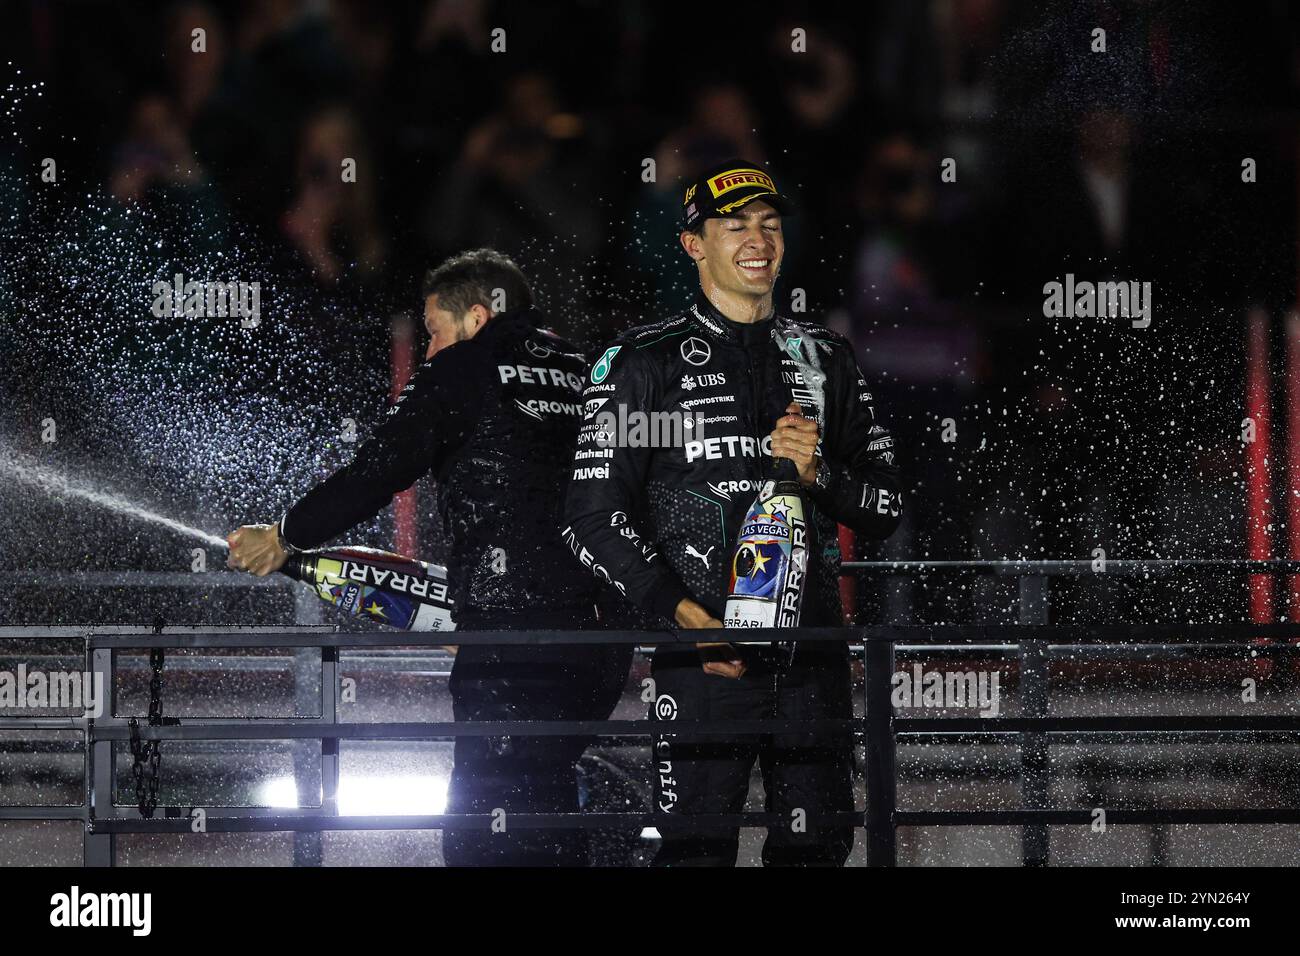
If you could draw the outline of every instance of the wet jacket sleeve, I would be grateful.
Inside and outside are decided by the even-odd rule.
[[[892,534],[901,521],[902,509],[901,477],[895,461],[894,437],[877,420],[874,399],[858,366],[847,347],[837,349],[837,360],[828,385],[827,421],[816,485],[809,489],[809,495],[818,508],[855,532],[869,539],[884,539]]]
[[[297,548],[313,548],[379,513],[397,493],[408,488],[425,473],[437,469],[471,434],[477,418],[472,388],[461,376],[452,376],[455,345],[419,367],[370,439],[358,447],[353,461],[317,485],[288,510],[281,520],[280,529],[285,542]]]
[[[563,536],[577,558],[597,576],[639,606],[672,620],[679,601],[690,596],[685,586],[642,533],[647,478],[653,447],[625,447],[616,434],[620,406],[628,413],[656,411],[659,391],[653,368],[645,356],[624,343],[607,348],[590,372],[584,396],[584,416],[575,453],[574,469],[566,495]]]

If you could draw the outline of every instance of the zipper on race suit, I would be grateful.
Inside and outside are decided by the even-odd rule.
[[[754,346],[749,342],[742,339],[747,361],[750,395],[751,426],[754,430],[757,447],[757,452],[755,459],[757,473],[753,476],[759,485],[764,479],[761,426],[761,389],[755,369],[753,354]]]

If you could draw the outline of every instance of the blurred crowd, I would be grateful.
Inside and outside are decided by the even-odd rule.
[[[189,244],[260,249],[282,283],[305,289],[312,321],[367,323],[381,345],[392,312],[417,310],[420,274],[454,251],[489,244],[512,254],[530,275],[555,325],[589,345],[683,303],[693,283],[673,229],[684,176],[730,155],[765,161],[798,203],[781,290],[804,289],[808,313],[850,336],[906,450],[921,501],[961,501],[976,474],[959,468],[996,444],[1000,482],[1017,462],[1049,462],[1030,483],[1051,486],[1063,512],[1097,484],[1083,475],[1110,401],[1150,384],[1137,371],[1106,377],[1123,362],[1101,338],[1056,339],[1041,318],[1042,284],[1065,274],[1152,281],[1188,339],[1164,339],[1141,373],[1167,380],[1183,344],[1259,302],[1275,308],[1294,299],[1294,148],[1285,118],[1297,90],[1296,11],[1265,2],[1248,16],[1235,5],[1081,1],[1046,4],[997,0],[878,0],[862,4],[712,5],[634,0],[540,3],[479,0],[244,0],[181,3],[3,3],[8,57],[45,85],[41,111],[27,121],[27,152],[64,156],[69,196],[103,189],[123,210],[147,206]],[[997,497],[991,493],[963,508],[925,506],[893,546],[898,554],[934,557],[1027,550],[1080,553],[1069,528]],[[940,422],[995,418],[1017,403],[1033,411],[1013,435],[989,421],[939,445]],[[1267,168],[1253,192],[1239,190],[1242,155]],[[1113,473],[1115,499],[1144,494]],[[1107,31],[1110,55],[1092,52],[1094,28]],[[356,183],[341,181],[343,159],[356,160]],[[1042,428],[1053,416],[1085,424]]]

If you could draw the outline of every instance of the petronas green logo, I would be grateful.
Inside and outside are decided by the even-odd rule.
[[[613,346],[608,348],[598,361],[594,364],[591,374],[591,381],[596,384],[603,382],[610,372],[613,359],[621,349],[621,346]]]
[[[792,337],[786,339],[785,346],[787,351],[792,358],[798,359],[800,355],[801,337]]]

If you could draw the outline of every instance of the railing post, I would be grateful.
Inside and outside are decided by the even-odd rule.
[[[1031,718],[1047,717],[1049,675],[1045,640],[1021,640],[1019,647],[1020,686],[1021,708],[1023,716]],[[1047,737],[1040,732],[1025,732],[1020,737],[1020,760],[1022,775],[1022,806],[1026,809],[1047,809],[1049,801],[1049,753]],[[1027,575],[1019,578],[1019,623],[1023,625],[1048,624],[1050,620],[1049,578],[1044,575]],[[1046,866],[1049,858],[1049,831],[1045,824],[1032,824],[1022,827],[1022,858],[1024,866]]]
[[[340,741],[337,736],[321,740],[321,751],[322,813],[331,816],[339,816],[338,791],[340,775]],[[333,725],[338,723],[338,699],[339,689],[338,672],[340,655],[338,647],[321,647],[321,723]]]
[[[891,679],[894,669],[894,644],[892,640],[864,640],[866,759],[867,806],[865,815],[868,843],[867,866],[896,867],[896,831],[894,825],[894,815],[896,808],[896,754],[891,697]]]
[[[323,675],[320,660],[325,648],[298,647],[293,649],[292,667],[294,683],[294,708],[296,717],[324,707],[325,685],[315,686]],[[293,742],[294,780],[298,806],[313,806],[320,797],[323,787],[316,787],[317,771],[323,771],[324,742],[302,741]],[[323,857],[323,835],[319,832],[296,831],[293,835],[293,865],[297,867],[321,866]],[[294,587],[294,624],[313,625],[323,623],[322,604],[313,591],[303,587]]]
[[[109,817],[114,815],[112,809],[115,770],[113,744],[111,740],[97,740],[92,743],[95,721],[87,718],[85,735],[86,817],[83,841],[83,865],[87,867],[113,867],[116,863],[116,835],[111,833],[91,833],[90,825],[95,817]],[[92,672],[100,676],[105,696],[103,716],[111,720],[116,712],[116,690],[113,678],[113,650],[105,648],[90,652]]]

